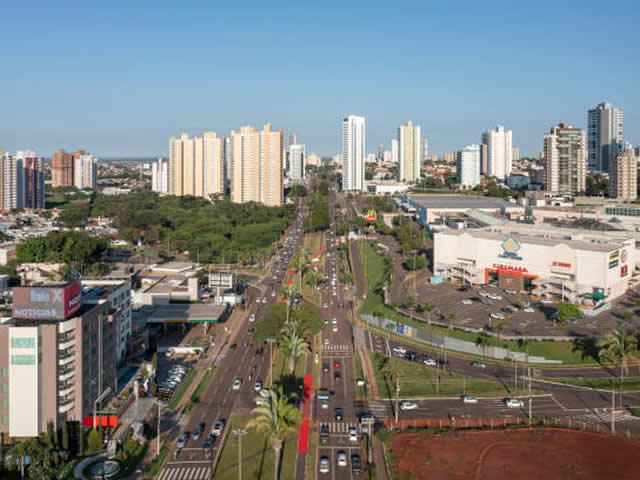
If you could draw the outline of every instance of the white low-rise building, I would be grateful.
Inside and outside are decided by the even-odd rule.
[[[636,263],[635,241],[631,238],[612,238],[603,234],[567,233],[541,229],[533,230],[510,225],[478,229],[452,230],[434,233],[434,272],[448,278],[453,278],[474,284],[486,284],[496,282],[500,288],[528,292],[541,295],[552,295],[575,303],[612,300],[624,294],[628,288]]]

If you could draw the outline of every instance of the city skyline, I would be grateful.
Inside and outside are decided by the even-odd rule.
[[[12,5],[3,12],[5,27],[0,35],[9,54],[3,58],[4,71],[21,73],[0,78],[0,88],[7,93],[5,110],[11,113],[0,120],[0,144],[9,151],[29,148],[46,157],[58,149],[78,144],[102,157],[166,155],[166,139],[177,131],[222,131],[225,125],[273,123],[304,138],[307,151],[329,156],[340,151],[339,119],[353,111],[367,118],[368,154],[381,142],[388,148],[397,127],[410,119],[422,128],[422,137],[428,139],[431,152],[442,154],[480,141],[480,133],[500,123],[513,130],[522,156],[537,155],[541,149],[539,138],[549,125],[566,122],[586,130],[587,110],[605,101],[625,110],[625,140],[640,144],[640,104],[633,83],[637,70],[634,16],[639,7],[631,2],[618,2],[609,9],[616,22],[602,26],[594,13],[595,3],[583,2],[580,9],[555,4],[553,9],[510,6],[491,16],[471,2],[458,2],[459,7],[415,5],[411,10],[375,5],[365,9],[311,6],[303,12],[257,5],[242,16],[235,6],[216,7],[203,4],[179,9],[82,6],[26,9]],[[200,75],[185,75],[166,67],[180,59],[183,66],[198,65]],[[209,62],[195,61],[202,52],[201,45],[218,47]],[[349,53],[344,52],[343,36],[363,37]],[[625,65],[628,75],[596,67],[605,63]],[[387,30],[384,42],[376,42],[367,32]],[[19,32],[27,17],[32,34],[27,39]],[[616,51],[612,54],[606,47],[610,38],[616,38]],[[268,39],[266,50],[255,49],[262,38]],[[83,68],[87,75],[68,75],[75,68]],[[286,32],[275,27],[283,21],[291,26]],[[46,69],[47,82],[34,82]],[[332,27],[326,35],[313,35],[314,31],[326,31],[326,24]],[[564,44],[563,55],[550,54]],[[262,96],[263,89],[282,95]],[[452,36],[452,24],[463,34]],[[428,18],[428,29],[417,28]],[[540,36],[540,25],[545,24],[545,36]],[[120,34],[112,38],[114,26]]]

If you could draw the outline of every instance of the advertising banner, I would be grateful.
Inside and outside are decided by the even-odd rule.
[[[82,302],[81,287],[80,278],[74,282],[64,287],[17,287],[13,289],[13,309],[12,314],[14,318],[38,320],[64,320],[74,315],[80,309]]]

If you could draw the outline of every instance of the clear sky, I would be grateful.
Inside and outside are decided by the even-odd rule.
[[[480,141],[481,132],[500,123],[513,130],[514,145],[524,154],[537,154],[542,148],[542,135],[561,120],[585,128],[587,109],[605,100],[625,109],[625,140],[640,144],[640,21],[640,2],[636,1],[420,1],[293,1],[173,2],[138,0],[77,2],[40,0],[27,2],[2,2],[0,36],[0,144],[10,151],[30,148],[45,156],[59,148],[86,149],[99,156],[167,155],[169,137],[185,131],[193,135],[210,129],[223,133],[246,124],[260,126],[269,120],[274,128],[294,129],[307,150],[330,155],[340,150],[340,120],[349,113],[366,116],[367,151],[374,152],[379,142],[389,146],[398,125],[410,119],[420,125],[435,154]]]

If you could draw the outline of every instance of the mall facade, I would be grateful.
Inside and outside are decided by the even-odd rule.
[[[514,226],[504,226],[475,229],[453,230],[434,233],[434,273],[445,278],[478,285],[494,283],[500,288],[550,297],[577,304],[593,304],[611,301],[625,293],[633,276],[636,260],[635,241],[631,238],[612,238],[599,233],[587,234],[582,232],[574,234],[538,228],[534,229]]]

